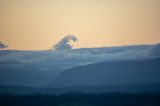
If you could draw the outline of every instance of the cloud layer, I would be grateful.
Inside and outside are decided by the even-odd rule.
[[[77,40],[76,36],[72,35],[68,35],[66,36],[55,45],[54,45],[53,49],[56,50],[63,50],[72,49],[72,45],[68,43],[71,41],[76,42]]]
[[[4,49],[8,47],[8,46],[1,42],[0,43],[0,49]]]
[[[56,46],[57,49],[52,51],[53,50],[39,51],[1,51],[0,54],[0,66],[6,65],[10,66],[12,64],[15,66],[28,66],[32,65],[33,66],[29,68],[35,68],[38,70],[48,71],[46,70],[49,69],[64,69],[81,65],[83,65],[98,62],[106,61],[110,61],[129,60],[134,60],[145,59],[158,58],[160,57],[160,44],[155,44],[157,45],[143,45],[127,46],[113,47],[93,48],[73,49],[72,50],[70,46],[66,46],[66,48],[65,49],[60,46]],[[61,41],[65,41],[64,39]],[[16,65],[14,64],[18,64],[19,65]],[[67,39],[67,37],[64,38]],[[57,43],[60,44],[62,43]],[[9,60],[9,64],[8,62]]]
[[[77,37],[70,35],[64,38],[60,41],[54,46],[54,50],[34,51],[21,51],[5,50],[1,50],[0,53],[0,84],[4,83],[7,84],[15,84],[34,85],[39,86],[41,83],[41,85],[45,84],[50,80],[56,78],[63,70],[74,67],[82,65],[85,65],[98,62],[108,61],[133,60],[143,60],[156,58],[160,58],[160,44],[150,45],[138,45],[124,46],[112,47],[92,48],[70,49],[73,47],[69,44],[70,40],[77,41]],[[21,80],[21,78],[23,78],[26,80]],[[30,78],[33,77],[33,79],[27,79]]]

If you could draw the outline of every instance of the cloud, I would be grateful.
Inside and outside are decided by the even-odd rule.
[[[22,65],[27,67],[31,65],[32,66],[31,68],[39,69],[43,68],[44,69],[48,68],[51,69],[64,69],[74,67],[76,66],[89,64],[97,62],[108,61],[130,60],[148,59],[153,58],[159,58],[160,56],[160,44],[156,44],[158,45],[142,45],[124,46],[112,47],[92,48],[75,49],[67,48],[57,48],[56,46],[56,49],[52,51],[48,50],[44,51],[1,51],[0,54],[0,60],[2,61],[11,60],[15,61],[19,61]],[[71,39],[66,36],[66,37],[59,42],[64,42],[64,39]],[[75,39],[74,41],[76,41],[76,39],[77,38],[72,38]],[[68,49],[70,50],[65,50]]]
[[[160,44],[150,45],[140,45],[122,46],[112,47],[92,48],[72,49],[71,50],[72,46],[70,46],[66,48],[61,48],[62,44],[64,44],[68,43],[70,39],[74,41],[77,41],[76,36],[75,38],[70,36],[68,38],[67,36],[61,40],[57,45],[55,50],[34,51],[15,51],[11,50],[7,51],[1,50],[0,53],[0,70],[10,71],[5,75],[4,76],[4,71],[0,71],[0,75],[7,79],[8,78],[7,76],[11,75],[10,72],[16,71],[26,73],[24,72],[28,72],[31,74],[25,75],[24,73],[24,76],[28,76],[27,78],[33,75],[33,76],[37,75],[34,73],[39,73],[44,72],[47,76],[47,78],[52,79],[57,77],[60,72],[61,73],[64,70],[70,68],[82,65],[85,65],[98,62],[102,62],[105,61],[105,62],[125,60],[143,60],[156,58],[160,58]],[[16,75],[11,81],[18,79]],[[41,78],[39,78],[39,83],[41,83]],[[58,74],[54,75],[53,73],[59,73]],[[50,72],[54,72],[51,74]],[[0,76],[0,80],[1,82],[1,78]],[[21,76],[18,77],[22,78]],[[65,50],[68,49],[70,50]],[[15,74],[18,75],[20,74]],[[31,83],[34,81],[30,82]]]
[[[1,42],[0,43],[0,49],[4,49],[9,47],[8,46]]]
[[[71,46],[70,41],[76,42],[77,40],[76,36],[72,35],[68,35],[66,36],[55,45],[54,45],[53,49],[56,50],[65,50],[72,49],[72,44]]]
[[[160,55],[160,42],[159,44],[153,45],[148,49],[146,53],[149,55],[151,55],[155,57],[159,57]]]
[[[0,61],[16,61],[20,62],[22,66],[32,68],[33,70],[45,69],[46,69],[47,72],[47,68],[50,69],[54,70],[55,69],[61,70],[69,68],[74,67],[81,65],[84,65],[98,62],[109,61],[129,60],[139,60],[155,58],[160,58],[160,44],[155,44],[157,45],[142,45],[124,46],[112,47],[92,48],[74,49],[68,48],[70,50],[66,50],[66,48],[58,48],[59,46],[58,47],[57,45],[55,50],[33,51],[1,51],[0,54]],[[60,41],[61,42],[65,40],[63,39],[73,39],[74,41],[78,40],[75,38],[70,36],[69,38],[67,36]],[[0,63],[2,65],[11,65],[7,63],[6,64],[2,64]],[[60,45],[62,44],[60,42],[60,44],[58,43]]]

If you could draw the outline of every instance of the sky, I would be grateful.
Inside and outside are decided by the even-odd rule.
[[[144,44],[154,44],[160,42],[160,0],[0,0],[0,40],[8,45],[9,45],[9,49],[24,50],[40,50],[49,49],[59,41],[66,35],[71,34],[75,35],[78,39],[78,42],[73,46],[76,48],[94,47],[115,46],[125,45]]]

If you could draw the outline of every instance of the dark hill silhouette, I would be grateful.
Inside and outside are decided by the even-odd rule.
[[[148,83],[160,83],[160,59],[154,59],[150,60],[142,60],[122,61],[104,62],[87,65],[74,68],[64,71],[57,79],[51,82],[48,86],[51,87],[69,87],[83,85],[91,86],[104,85],[124,85],[129,84]]]

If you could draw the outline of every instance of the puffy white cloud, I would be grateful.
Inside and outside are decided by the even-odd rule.
[[[4,49],[8,47],[8,46],[1,42],[0,43],[0,49]]]
[[[72,35],[68,35],[66,36],[55,45],[54,45],[53,49],[56,50],[61,50],[72,49],[72,45],[68,43],[71,41],[76,42],[77,40],[76,36]]]

